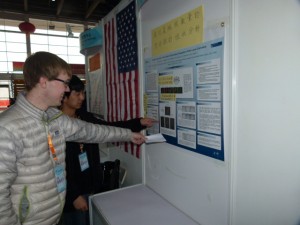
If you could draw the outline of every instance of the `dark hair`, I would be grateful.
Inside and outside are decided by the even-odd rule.
[[[65,61],[61,58],[54,54],[48,52],[44,52],[40,51],[42,52],[37,52],[29,56],[26,60],[24,64],[23,70],[25,85],[26,88],[29,92],[39,81],[40,77],[46,77],[50,80],[52,80],[56,78],[62,72],[66,72],[70,77],[71,75],[71,69],[67,62]]]
[[[85,87],[83,80],[82,82],[81,80],[78,76],[74,75],[73,74],[69,83],[69,86],[70,92],[65,92],[65,96],[69,97],[72,91],[81,92],[79,91],[84,91]]]

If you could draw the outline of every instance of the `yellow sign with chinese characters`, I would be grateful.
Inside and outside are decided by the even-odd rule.
[[[203,7],[201,6],[180,16],[152,30],[152,55],[153,57],[179,49],[199,44],[203,42]]]

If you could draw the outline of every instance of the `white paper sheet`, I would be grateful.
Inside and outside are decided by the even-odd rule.
[[[157,133],[159,134],[154,134],[152,135],[146,136],[147,140],[146,138],[146,143],[152,143],[165,142],[166,140],[161,133]]]

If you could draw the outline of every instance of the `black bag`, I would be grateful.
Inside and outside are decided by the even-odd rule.
[[[107,161],[101,164],[103,173],[102,186],[102,192],[103,192],[120,188],[119,187],[119,180],[120,164],[120,160],[116,159],[115,161]]]

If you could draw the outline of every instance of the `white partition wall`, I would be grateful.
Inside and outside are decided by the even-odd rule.
[[[221,22],[225,22],[225,34],[224,81],[224,106],[225,130],[225,161],[221,161],[183,149],[167,143],[146,145],[145,154],[145,184],[154,190],[189,216],[202,225],[226,225],[229,221],[229,204],[230,196],[229,183],[230,174],[229,127],[229,109],[230,105],[229,96],[229,69],[228,65],[229,61],[228,55],[229,39],[229,1],[218,0],[208,1],[191,0],[187,1],[176,0],[168,1],[150,0],[145,3],[141,10],[142,47],[145,59],[151,55],[151,30],[202,5],[204,8],[204,34],[205,40],[209,40],[210,30],[219,26]]]
[[[299,149],[300,143],[299,135],[300,109],[299,103],[300,89],[300,59],[300,4],[298,0],[285,1],[277,0],[258,1],[234,0],[229,1],[207,0],[169,1],[147,0],[141,11],[142,49],[146,58],[151,50],[151,30],[188,11],[200,5],[204,5],[204,23],[207,36],[209,28],[220,21],[225,21],[224,88],[224,109],[225,161],[221,162],[202,155],[191,152],[166,143],[146,146],[145,153],[145,183],[162,196],[202,225],[300,225],[300,153]]]
[[[236,39],[235,65],[237,82],[236,105],[234,114],[235,132],[234,167],[233,206],[232,225],[298,225],[300,221],[300,153],[299,149],[300,143],[299,135],[300,109],[299,101],[300,91],[300,65],[299,61],[300,55],[300,4],[298,0],[283,1],[279,0],[252,1],[238,0],[235,5]]]
[[[212,34],[222,22],[224,26],[220,34],[224,39],[223,91],[224,145],[225,161],[219,160],[166,143],[144,145],[142,160],[134,160],[116,151],[112,154],[113,158],[122,157],[125,164],[131,166],[131,176],[138,178],[129,180],[133,183],[138,182],[142,177],[145,184],[177,208],[201,225],[300,225],[300,137],[300,107],[299,103],[300,85],[300,0],[294,0],[192,0],[147,0],[139,12],[139,46],[142,60],[151,57],[151,30],[202,5],[204,10],[204,41],[210,40]],[[145,70],[141,62],[141,75]],[[143,175],[139,170],[143,163]]]

